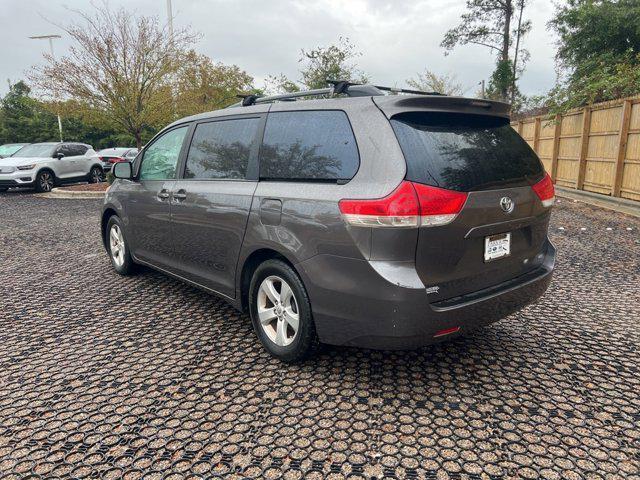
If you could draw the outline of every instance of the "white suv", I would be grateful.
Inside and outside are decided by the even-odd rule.
[[[102,181],[104,177],[103,169],[99,158],[91,146],[86,144],[70,142],[60,143],[40,143],[27,145],[11,156],[0,160],[0,192],[12,187],[31,187],[40,192],[48,192],[55,186],[60,184],[83,181],[94,183]]]

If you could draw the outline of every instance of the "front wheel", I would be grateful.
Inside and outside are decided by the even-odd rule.
[[[118,274],[126,276],[134,273],[135,266],[131,257],[129,247],[126,241],[121,221],[118,216],[114,215],[108,221],[106,229],[106,244],[112,265]]]
[[[89,183],[99,183],[103,181],[104,179],[104,173],[102,168],[97,166],[95,166],[91,168],[88,178]]]
[[[310,302],[303,284],[296,272],[285,262],[276,259],[266,261],[259,266],[254,273],[250,285],[250,291],[249,300],[251,317],[255,332],[266,350],[272,355],[282,361],[290,363],[303,360],[316,350],[318,343],[315,327],[312,316]]]
[[[37,192],[50,192],[55,185],[55,178],[52,172],[47,170],[43,170],[37,174],[35,184],[35,188]]]

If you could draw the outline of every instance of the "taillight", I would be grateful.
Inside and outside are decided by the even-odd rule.
[[[114,157],[110,159],[110,163],[117,163],[124,162],[125,160],[125,159],[118,157]]]
[[[453,221],[464,205],[467,198],[467,193],[443,189],[416,183],[413,184],[417,194],[420,206],[421,226],[435,226],[447,224]]]
[[[532,188],[537,195],[541,200],[544,207],[550,207],[554,204],[555,198],[555,191],[553,183],[549,174],[546,172],[544,178],[540,181],[532,186]]]
[[[410,227],[443,225],[451,222],[461,210],[467,198],[467,193],[453,191],[406,181],[403,181],[393,192],[384,198],[359,200],[344,199],[339,202],[339,208],[347,223],[355,226],[376,227]]]
[[[360,200],[341,200],[338,205],[347,223],[358,226],[377,227],[417,227],[419,208],[418,199],[414,188],[411,182],[403,181],[393,192],[384,198]]]

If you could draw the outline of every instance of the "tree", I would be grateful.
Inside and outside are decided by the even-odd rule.
[[[301,89],[316,89],[328,87],[326,80],[330,79],[337,80],[345,80],[357,83],[368,83],[367,76],[359,70],[353,59],[362,55],[347,37],[339,37],[338,42],[325,47],[317,47],[308,51],[303,49],[298,62],[304,65],[300,71],[301,79],[297,82],[289,79],[283,74],[268,77],[266,90],[276,93],[281,93],[297,91]]]
[[[23,80],[10,85],[9,91],[2,99],[0,103],[0,143],[15,142],[36,142],[58,140],[57,119],[44,105],[30,96],[31,89]]]
[[[523,19],[523,15],[527,0],[466,0],[467,13],[463,14],[461,24],[447,31],[441,44],[448,52],[459,45],[476,44],[487,48],[496,55],[496,71],[492,77],[494,87],[492,91],[495,97],[504,100],[514,100],[517,94],[516,83],[518,78],[518,74],[522,72],[529,54],[521,47],[522,37],[531,30],[531,22]],[[516,14],[518,15],[517,26],[513,29],[512,24]]]
[[[454,74],[447,74],[439,75],[426,69],[425,72],[407,80],[407,84],[411,87],[423,91],[432,91],[442,93],[446,95],[460,96],[464,94],[466,90],[458,80]]]
[[[238,101],[237,95],[241,93],[250,93],[253,89],[253,78],[235,65],[228,66],[221,63],[215,63],[208,57],[191,50],[185,54],[177,73],[175,90],[176,98],[176,107],[178,116],[185,116],[226,107]]]
[[[556,16],[547,26],[558,35],[556,61],[559,74],[559,82],[551,92],[548,104],[557,112],[595,102],[604,101],[640,93],[640,2],[636,0],[569,0],[568,3],[558,6]]]
[[[112,12],[106,3],[95,8],[94,13],[75,12],[82,23],[73,23],[63,28],[75,42],[68,54],[58,60],[49,55],[45,55],[46,65],[33,69],[32,78],[42,93],[53,98],[74,99],[90,110],[104,112],[115,126],[134,137],[138,147],[142,146],[142,136],[145,129],[157,127],[165,124],[174,117],[171,83],[180,66],[184,53],[195,40],[195,36],[186,29],[175,29],[172,37],[166,28],[160,26],[159,20],[155,17],[136,16],[122,9]]]

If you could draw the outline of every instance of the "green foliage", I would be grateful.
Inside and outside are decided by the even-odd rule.
[[[362,55],[347,37],[339,37],[338,42],[325,47],[317,47],[311,50],[301,50],[301,56],[299,61],[304,67],[300,70],[301,80],[297,82],[291,80],[284,75],[271,76],[267,78],[267,90],[274,93],[285,93],[298,91],[302,89],[318,89],[327,87],[327,80],[345,80],[357,83],[368,83],[368,78],[357,66],[353,60]]]
[[[407,80],[406,83],[412,88],[423,91],[432,91],[441,93],[446,95],[459,96],[464,95],[465,89],[454,74],[444,74],[440,75],[426,69],[424,73],[420,73],[415,77]]]
[[[505,61],[499,60],[496,65],[496,68],[492,74],[489,81],[486,92],[486,97],[490,99],[505,101],[510,100],[512,104],[512,110],[518,111],[523,103],[524,99],[517,86],[516,82],[517,78],[514,74],[513,62],[510,60]],[[505,98],[505,92],[509,92],[511,99]]]
[[[550,107],[552,112],[558,113],[590,103],[610,100],[640,93],[640,2],[636,0],[605,1],[601,0],[569,0],[568,3],[559,7],[555,18],[549,23],[549,27],[556,32],[559,38],[556,59],[560,75],[560,82],[550,93],[546,104]]]
[[[30,89],[25,82],[20,81],[11,85],[9,91],[0,101],[0,143],[7,143],[54,141],[59,139],[56,117],[45,108],[43,104],[30,96]]]
[[[473,44],[487,48],[496,56],[497,66],[489,82],[489,89],[493,98],[514,103],[521,97],[517,88],[518,75],[524,70],[524,66],[529,57],[529,52],[522,47],[522,39],[531,29],[531,21],[523,19],[523,13],[528,0],[467,0],[466,5],[467,10],[461,17],[461,22],[446,32],[441,44],[447,53],[457,46]],[[507,72],[507,68],[511,68],[511,73]]]
[[[129,134],[118,133],[103,115],[100,122],[96,117],[93,122],[89,122],[80,114],[70,114],[75,110],[65,103],[57,104],[40,101],[31,96],[31,89],[23,80],[11,85],[9,91],[0,101],[0,143],[59,141],[59,134],[56,112],[62,110],[63,137],[65,141],[76,141],[90,144],[96,149],[100,149],[115,146],[130,146],[135,144],[135,139]],[[149,137],[154,133],[148,130],[145,137]]]

